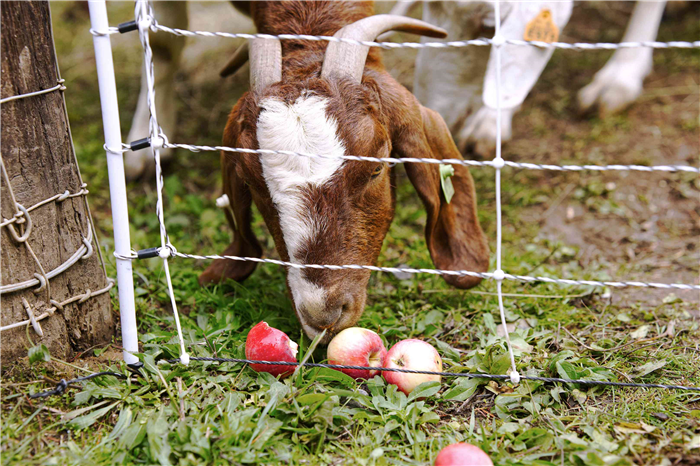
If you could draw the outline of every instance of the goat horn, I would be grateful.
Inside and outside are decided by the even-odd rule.
[[[282,75],[282,56],[281,43],[279,39],[261,39],[258,38],[250,40],[250,49],[249,53],[250,63],[250,86],[252,90],[260,90],[274,83],[281,81]]]
[[[443,29],[422,21],[407,17],[395,15],[375,15],[357,21],[342,28],[333,37],[362,41],[373,41],[382,33],[393,30],[421,35],[430,37],[443,38],[447,36],[447,32]],[[327,48],[322,69],[322,77],[328,78],[332,75],[344,76],[360,82],[362,77],[366,59],[369,51],[369,46],[359,45],[343,42],[330,42]]]
[[[249,45],[247,41],[243,45],[238,48],[233,55],[226,65],[221,69],[220,74],[221,77],[224,78],[235,73],[239,69],[249,60]]]

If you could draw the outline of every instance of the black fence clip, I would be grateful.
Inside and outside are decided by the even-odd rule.
[[[146,259],[150,258],[159,257],[159,251],[160,247],[151,247],[153,248],[149,248],[137,251],[137,255],[138,259]]]
[[[129,146],[131,151],[135,151],[143,149],[150,147],[150,138],[146,138],[140,139],[129,143]]]
[[[131,21],[119,24],[117,28],[120,34],[121,33],[126,33],[131,31],[138,30],[138,23],[134,20],[132,21]]]

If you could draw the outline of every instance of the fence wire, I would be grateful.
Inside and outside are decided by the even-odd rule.
[[[634,41],[615,43],[574,43],[531,41],[504,38],[497,33],[493,38],[482,38],[471,40],[450,41],[440,42],[436,41],[420,42],[388,42],[362,41],[345,38],[339,38],[331,36],[321,36],[301,34],[281,34],[277,35],[199,31],[194,31],[168,27],[157,23],[154,18],[151,28],[154,32],[162,31],[173,35],[189,37],[197,36],[208,37],[217,37],[237,39],[271,39],[337,42],[363,46],[378,47],[387,50],[404,48],[415,49],[427,48],[436,49],[457,48],[475,46],[511,45],[582,51],[587,50],[611,50],[635,48],[670,49],[689,49],[700,48],[700,41],[689,42],[683,41],[660,42],[656,41]],[[115,33],[111,30],[106,32],[93,31],[94,34],[110,34]],[[496,24],[500,29],[500,18],[495,18]]]
[[[93,248],[93,227],[87,199],[88,190],[78,170],[80,189],[72,194],[69,189],[45,199],[29,207],[25,207],[17,201],[4,161],[0,154],[0,168],[3,184],[12,203],[14,214],[9,220],[0,216],[0,228],[6,228],[11,238],[18,244],[23,244],[36,265],[37,271],[32,279],[0,286],[0,295],[19,291],[39,285],[34,291],[35,294],[46,292],[46,307],[43,311],[32,305],[23,297],[21,301],[29,319],[0,327],[0,332],[29,325],[33,327],[36,334],[43,338],[43,330],[39,322],[53,315],[58,310],[63,310],[66,305],[76,302],[84,302],[91,297],[107,292],[115,285],[110,278],[106,287],[95,291],[88,289],[84,292],[61,301],[52,299],[50,280],[64,272],[79,261],[90,258],[96,249],[100,258],[100,262],[104,271],[104,262],[98,248]],[[34,224],[30,213],[50,203],[60,203],[68,199],[83,197],[86,211],[88,215],[87,235],[82,237],[82,244],[71,257],[54,269],[46,272],[37,255],[29,242]],[[65,80],[59,76],[56,86],[41,90],[12,96],[0,99],[0,105],[57,91],[66,91]],[[75,166],[78,167],[77,160],[74,158]],[[74,157],[76,151],[71,149]],[[65,101],[63,101],[64,111],[65,113]]]
[[[17,95],[12,96],[0,99],[0,104],[2,104],[13,101],[35,96],[57,91],[57,90],[64,91],[66,90],[66,86],[64,85],[65,79],[59,79],[57,85],[46,89],[28,93]]]
[[[509,381],[512,377],[508,375],[461,372],[438,371],[428,371],[408,369],[317,363],[255,360],[236,358],[204,357],[190,357],[188,361],[243,364],[253,364],[296,367],[302,366],[309,368],[325,368],[337,370],[354,370],[403,373],[433,375],[443,377],[466,378],[503,381]],[[527,374],[520,376],[520,380],[526,380],[547,383],[559,383],[571,385],[599,386],[629,388],[654,388],[695,392],[700,392],[700,387],[680,385],[626,382],[614,382],[598,380],[578,379],[569,379],[554,377],[546,377]],[[122,374],[109,371],[105,371],[67,381],[63,378],[54,389],[36,393],[29,395],[29,398],[40,398],[63,394],[70,385],[98,377],[107,375],[122,378],[127,378]],[[179,358],[157,361],[164,363],[174,364],[182,362]]]
[[[209,151],[220,151],[245,154],[266,155],[282,155],[326,159],[339,159],[351,161],[362,161],[393,164],[410,163],[418,163],[438,165],[460,165],[470,167],[487,167],[496,168],[496,161],[483,161],[456,159],[407,158],[376,157],[349,155],[343,155],[337,156],[280,150],[237,148],[222,146],[214,146],[173,143],[165,141],[163,148],[184,149],[192,152]],[[559,165],[518,162],[503,160],[503,166],[519,169],[542,170],[570,172],[591,171],[599,172],[606,171],[671,172],[681,172],[700,173],[700,168],[684,165],[654,165],[650,166],[638,165],[593,165],[589,164],[581,165]],[[128,148],[122,148],[121,151],[128,151]]]

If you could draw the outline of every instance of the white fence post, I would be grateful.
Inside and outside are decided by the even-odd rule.
[[[127,198],[123,158],[121,151],[121,134],[116,86],[110,36],[93,34],[94,45],[105,140],[112,210],[115,247],[115,252],[124,257],[130,256],[131,252]],[[133,276],[131,260],[117,258],[117,278],[124,360],[128,364],[139,363],[138,359],[133,353],[138,353],[138,339],[136,321]],[[107,32],[109,25],[105,0],[88,0],[92,30]]]

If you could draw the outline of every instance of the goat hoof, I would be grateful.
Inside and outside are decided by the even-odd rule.
[[[125,176],[127,181],[133,181],[141,177],[146,170],[147,163],[149,158],[148,150],[141,150],[133,152],[126,152],[124,156],[124,162]]]
[[[125,175],[127,181],[134,181],[140,179],[149,177],[155,175],[155,164],[150,149],[144,149],[133,152],[127,152],[124,159]],[[170,149],[161,149],[160,152],[162,164],[168,163],[172,158],[173,151]]]
[[[201,274],[198,281],[201,286],[205,286],[218,284],[228,279],[236,281],[242,281],[252,274],[257,266],[257,262],[245,261],[238,261],[230,259],[218,259],[213,261],[209,267]],[[232,243],[223,253],[224,256],[229,255],[239,256],[258,257],[262,257],[262,250],[258,245],[242,248],[236,243]]]
[[[252,274],[255,269],[257,264],[252,262],[243,262],[226,259],[216,260],[200,275],[198,280],[200,285],[204,287],[221,283],[229,279],[236,281],[242,281]]]
[[[467,120],[458,137],[459,141],[458,146],[466,155],[467,151],[478,157],[487,159],[492,158],[495,154],[497,135],[497,114],[496,110],[483,105],[476,113]],[[510,141],[512,130],[512,121],[513,109],[502,109],[501,114],[501,136],[502,142]]]
[[[641,82],[635,83],[616,81],[603,83],[594,81],[579,91],[578,96],[579,107],[582,113],[586,113],[591,110],[597,107],[599,115],[603,117],[621,112],[631,105],[638,97],[642,91],[642,86]]]
[[[615,56],[595,76],[593,81],[579,91],[577,95],[579,108],[583,114],[597,106],[600,116],[605,116],[623,111],[637,99],[642,92],[644,78],[650,73],[652,65],[650,54],[646,53],[631,56],[624,60],[615,60]]]

